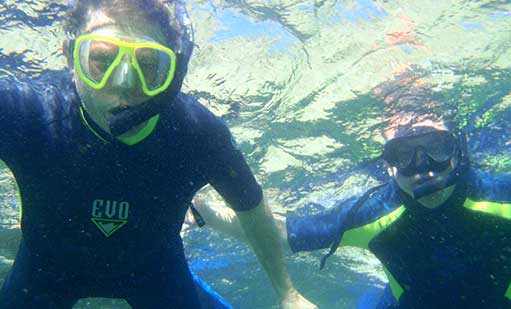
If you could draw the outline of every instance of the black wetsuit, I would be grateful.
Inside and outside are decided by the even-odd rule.
[[[288,242],[294,252],[315,250],[332,246],[338,237],[342,237],[341,245],[355,246],[368,249],[376,255],[392,276],[388,278],[392,285],[392,292],[399,297],[399,308],[510,308],[509,295],[511,276],[511,225],[509,205],[492,205],[499,208],[487,208],[491,205],[466,202],[467,198],[473,201],[492,201],[507,204],[511,199],[511,174],[494,175],[470,168],[457,185],[452,197],[437,209],[428,209],[420,205],[400,189],[392,180],[362,204],[358,205],[359,197],[355,196],[339,202],[334,206],[312,216],[288,217],[287,222]],[[398,303],[383,297],[378,308],[387,308]],[[401,295],[398,291],[400,287],[405,291]],[[477,210],[472,206],[482,206]]]
[[[369,242],[369,248],[385,266],[404,290],[399,300],[398,308],[511,308],[511,302],[504,296],[508,287],[511,276],[511,221],[500,217],[468,209],[463,207],[466,197],[463,184],[459,184],[452,197],[437,209],[426,209],[400,190],[400,195],[406,209],[399,218]]]
[[[39,81],[23,82],[8,78],[0,80],[0,156],[13,172],[20,190],[23,211],[22,220],[23,239],[13,269],[6,280],[0,295],[0,308],[67,308],[83,297],[106,297],[125,298],[135,308],[198,308],[199,302],[195,286],[184,255],[180,232],[186,211],[193,196],[200,188],[209,183],[237,210],[248,210],[258,205],[262,197],[262,192],[225,124],[193,99],[181,94],[160,115],[160,119],[153,133],[140,143],[130,146],[117,142],[106,143],[97,138],[84,124],[79,111],[79,100],[69,73],[60,72],[46,75]]]

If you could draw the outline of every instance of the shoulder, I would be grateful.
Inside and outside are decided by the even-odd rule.
[[[0,93],[2,96],[1,102],[3,111],[8,113],[11,112],[15,116],[22,117],[26,120],[31,120],[52,121],[59,115],[68,114],[73,107],[73,104],[64,104],[78,99],[75,91],[70,72],[66,71],[55,71],[53,72],[45,72],[41,76],[34,78],[22,78],[8,77],[0,79]]]
[[[57,71],[53,72],[47,72],[46,74],[35,80],[33,88],[38,97],[40,102],[43,104],[42,108],[46,110],[46,113],[56,116],[65,116],[71,112],[78,108],[79,98],[74,84],[72,78],[71,72],[67,71]]]
[[[0,78],[0,94],[1,104],[5,109],[6,105],[23,103],[29,100],[36,100],[37,94],[33,87],[35,83],[31,80],[24,77],[4,76]]]
[[[225,122],[219,117],[214,114],[190,95],[180,93],[176,98],[173,106],[170,110],[169,118],[173,119],[174,123],[183,128],[191,134],[199,137],[203,137],[208,139],[207,141],[215,140],[217,138],[230,138],[230,132]]]
[[[184,117],[184,120],[194,125],[199,126],[215,125],[224,122],[220,118],[214,115],[210,110],[200,103],[199,103],[197,99],[192,96],[183,93],[179,93],[176,97],[174,104],[177,112]]]

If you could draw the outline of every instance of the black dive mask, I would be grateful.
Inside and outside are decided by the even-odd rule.
[[[457,139],[448,131],[435,131],[427,133],[411,136],[397,138],[390,141],[385,144],[383,154],[384,160],[390,165],[396,167],[401,174],[405,176],[411,176],[420,173],[432,171],[437,172],[445,170],[450,164],[451,159],[456,158],[459,151],[460,151]]]
[[[445,188],[454,184],[459,176],[460,165],[462,158],[461,146],[458,140],[453,134],[448,131],[434,131],[426,133],[412,136],[396,138],[390,141],[385,145],[383,155],[385,161],[390,165],[397,168],[398,172],[403,176],[408,177],[419,174],[440,173],[444,171],[454,163],[453,169],[448,175],[441,177],[434,177],[424,182],[417,186],[413,193],[413,198],[419,198],[430,194]]]

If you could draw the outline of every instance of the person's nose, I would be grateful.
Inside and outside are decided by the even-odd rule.
[[[131,65],[129,57],[125,57],[122,61],[115,69],[112,80],[113,86],[118,87],[124,89],[133,89],[136,85],[136,72],[132,65]]]
[[[421,167],[427,165],[428,161],[428,157],[427,152],[424,148],[420,147],[415,151],[414,162],[416,167]]]

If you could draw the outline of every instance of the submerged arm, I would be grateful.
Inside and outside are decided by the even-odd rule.
[[[291,217],[287,218],[274,214],[274,220],[284,248],[293,252],[318,250],[329,247],[340,233],[372,222],[396,209],[401,204],[394,183],[389,183],[383,188],[371,195],[369,199],[359,207],[354,209],[359,197],[355,196],[339,202],[332,207],[312,216]],[[246,237],[235,211],[216,200],[208,200],[200,198],[195,200],[195,205],[205,221],[207,226],[243,241],[247,241]]]
[[[366,202],[357,205],[360,196],[353,196],[348,199],[340,201],[332,207],[312,216],[293,217],[287,218],[287,231],[289,244],[293,252],[317,250],[330,247],[345,231],[365,225],[382,217],[399,207],[401,203],[396,190],[394,182],[390,182],[370,196]]]
[[[235,211],[229,207],[226,207],[225,203],[218,200],[212,199],[197,198],[193,201],[195,206],[206,223],[206,226],[226,234],[239,240],[246,242],[248,241],[242,228],[238,217]],[[280,242],[282,243],[283,247],[289,251],[289,247],[287,243],[286,221],[284,217],[273,213],[274,220],[277,227]],[[188,222],[192,223],[192,216],[188,214]]]
[[[225,203],[214,199],[208,199],[201,197],[196,197],[194,200],[194,205],[204,220],[206,224],[205,226],[221,232],[240,240],[247,241],[238,219],[234,210],[229,207],[226,207]],[[193,219],[190,210],[187,215],[187,222],[192,223]]]
[[[212,125],[204,134],[205,155],[211,162],[205,166],[209,171],[210,178],[209,182],[228,204],[234,209],[245,238],[254,251],[259,261],[268,275],[277,293],[284,308],[316,308],[294,289],[288,274],[284,260],[280,237],[270,209],[267,204],[261,189],[227,127],[220,122],[213,119]],[[233,216],[214,216],[210,217],[210,221],[220,218],[226,219],[234,226],[238,226]]]
[[[296,306],[300,304],[305,308],[315,307],[299,295],[292,285],[284,260],[284,257],[278,230],[273,218],[270,208],[268,206],[265,198],[263,198],[260,204],[256,207],[250,210],[236,212],[242,229],[245,233],[248,242],[251,246],[270,279],[274,288],[285,306],[287,300],[295,298],[301,298],[300,303],[296,303],[294,299],[292,303]]]
[[[285,231],[285,222],[282,220],[276,222],[264,197],[260,204],[252,209],[240,211],[235,211],[230,208],[218,204],[212,205],[204,200],[198,199],[195,200],[195,206],[198,210],[208,226],[244,241],[248,243],[254,251],[260,263],[270,278],[270,280],[280,299],[284,308],[314,308],[316,307],[297,292],[294,288],[288,274],[284,260],[282,231]]]
[[[475,201],[488,201],[500,203],[511,203],[511,174],[501,174],[497,175],[485,172],[475,169],[470,169],[467,176],[467,180],[469,188],[469,198]]]

